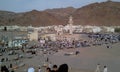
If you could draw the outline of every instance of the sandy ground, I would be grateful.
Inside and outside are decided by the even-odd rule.
[[[24,65],[26,66],[18,68],[15,72],[27,72],[27,68],[32,66],[33,67],[37,70],[35,71],[37,72],[38,66],[41,65],[41,67],[44,63],[46,57],[49,57],[49,61],[53,64],[57,64],[59,66],[60,64],[67,63],[69,66],[69,72],[94,72],[96,68],[96,66],[99,62],[101,65],[101,71],[103,70],[103,66],[106,65],[108,68],[108,72],[119,72],[120,62],[119,63],[120,59],[120,43],[115,43],[117,44],[109,45],[113,48],[106,48],[106,45],[98,46],[94,46],[81,48],[69,49],[60,50],[59,52],[52,55],[48,55],[44,56],[44,55],[40,53],[36,56],[32,57],[34,58],[29,59],[25,58],[27,59],[22,59],[21,61],[26,64]],[[80,54],[76,55],[65,56],[64,53],[69,52],[74,52],[76,51],[80,51]],[[43,70],[44,72],[44,68],[42,68]]]
[[[96,66],[99,62],[101,65],[101,70],[103,70],[103,66],[106,65],[107,65],[108,69],[108,72],[119,72],[120,62],[119,64],[120,58],[120,52],[119,54],[120,49],[119,46],[120,48],[120,43],[116,44],[112,45],[111,44],[112,48],[106,48],[106,45],[102,46],[96,46],[98,47],[93,46],[95,47],[82,48],[67,50],[62,51],[52,56],[50,56],[51,59],[54,64],[59,64],[66,63],[73,69],[77,69],[75,70],[80,69],[90,70],[94,71],[96,67]],[[70,52],[75,51],[78,50],[80,51],[80,54],[76,56],[77,55],[69,56],[63,56],[64,52],[68,51]]]

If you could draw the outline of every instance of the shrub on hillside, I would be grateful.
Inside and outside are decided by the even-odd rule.
[[[115,28],[115,32],[120,32],[120,28]]]

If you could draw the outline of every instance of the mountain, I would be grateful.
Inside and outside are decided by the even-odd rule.
[[[87,25],[85,24],[90,25],[104,25],[108,26],[115,25],[120,25],[120,2],[116,2],[108,1],[106,2],[99,3],[95,3],[82,7],[83,8],[78,8],[72,15],[74,18],[74,23],[76,24]]]
[[[8,23],[8,21],[13,19],[16,15],[14,12],[4,11],[0,11],[0,26],[3,25],[9,24]]]
[[[47,12],[53,15],[57,18],[61,20],[62,20],[62,22],[63,24],[61,25],[66,25],[68,22],[68,18],[71,14],[72,16],[72,12],[73,14],[76,10],[76,8],[72,7],[69,7],[65,8],[57,8],[44,10]]]
[[[33,10],[28,12],[18,13],[6,11],[0,11],[0,26],[3,25],[11,25],[28,26],[30,25],[35,26],[40,26],[57,25],[66,25],[68,22],[68,18],[71,14],[73,16],[73,20],[75,25],[95,25],[102,26],[100,25],[111,26],[116,26],[120,25],[120,2],[106,1],[108,2],[94,3],[90,4],[86,6],[79,8],[75,8],[71,7],[63,8],[49,9],[42,11]]]
[[[1,11],[0,14],[0,25],[12,25],[27,26],[31,25],[34,26],[40,26],[55,25],[62,24],[60,19],[58,19],[49,13],[48,13],[44,11],[31,10],[33,11],[22,13],[15,13],[5,12],[4,15]]]
[[[50,9],[44,10],[47,12],[57,17],[64,17],[68,16],[73,13],[73,12],[77,9],[72,7],[68,7],[66,8],[62,8]]]

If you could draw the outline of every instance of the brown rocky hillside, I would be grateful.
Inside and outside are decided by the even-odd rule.
[[[62,8],[56,9],[58,8],[54,9],[50,9],[44,10],[47,12],[59,18],[63,18],[66,17],[64,18],[68,17],[68,16],[76,11],[76,8],[70,7],[66,7],[68,8]]]
[[[115,2],[107,1],[109,2],[95,3],[91,4],[83,7],[82,8],[78,8],[73,14],[75,24],[78,24],[87,25],[85,24],[90,25],[105,25],[109,26],[114,25],[120,25],[120,2]]]
[[[59,19],[58,19],[54,16],[49,13],[43,11],[39,11],[33,10],[33,11],[22,13],[10,13],[12,14],[8,13],[10,12],[3,14],[2,15],[0,11],[0,25],[12,25],[27,26],[31,25],[34,26],[40,26],[55,25],[62,24],[62,21]]]
[[[11,25],[28,26],[30,25],[35,26],[43,26],[54,25],[58,25],[63,24],[61,25],[66,25],[68,21],[68,16],[71,15],[73,16],[74,24],[81,25],[104,25],[108,26],[115,25],[120,25],[120,2],[116,2],[108,1],[106,2],[98,3],[94,3],[83,7],[81,8],[75,8],[71,7],[63,8],[53,9],[49,9],[42,11],[33,10],[29,12],[19,13],[10,12],[6,11],[0,11],[0,26],[3,25]]]

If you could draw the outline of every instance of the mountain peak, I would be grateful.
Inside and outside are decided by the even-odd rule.
[[[62,24],[63,25],[67,24],[68,20],[68,16],[71,15],[73,16],[74,24],[81,25],[102,25],[111,26],[120,25],[120,2],[107,1],[105,2],[97,3],[93,3],[80,8],[69,7],[65,8],[60,8],[48,9],[43,11],[33,10],[28,12],[22,13],[15,13],[15,14],[12,12],[4,11],[0,11],[0,25],[14,25],[29,26],[31,24],[33,26],[43,26],[54,25],[58,25]]]
[[[35,13],[40,11],[33,9],[35,10],[33,10],[29,12],[34,12]]]

